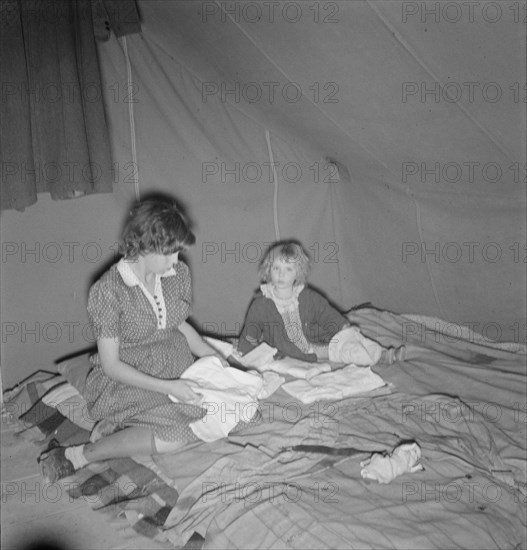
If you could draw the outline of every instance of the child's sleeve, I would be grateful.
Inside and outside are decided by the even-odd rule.
[[[326,298],[315,292],[313,292],[313,299],[315,307],[318,330],[319,341],[326,343],[337,333],[345,327],[349,325],[349,321],[335,308],[330,304]]]
[[[264,337],[264,327],[263,314],[257,300],[253,300],[250,305],[245,318],[244,325],[241,332],[238,344],[238,350],[242,355],[250,351],[263,341]]]
[[[258,346],[261,342],[265,342],[271,346],[276,348],[278,352],[275,358],[287,356],[310,362],[315,362],[317,358],[315,353],[307,354],[302,352],[287,336],[285,327],[281,318],[274,305],[270,300],[256,298],[251,304],[247,313],[245,323],[241,333],[238,345],[238,352],[244,354]]]

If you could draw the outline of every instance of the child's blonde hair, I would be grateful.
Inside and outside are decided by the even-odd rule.
[[[270,247],[260,265],[258,273],[261,280],[266,283],[271,280],[271,269],[274,262],[277,258],[286,261],[295,263],[296,273],[295,285],[305,284],[307,279],[310,268],[310,261],[309,257],[300,244],[295,241],[282,241]]]

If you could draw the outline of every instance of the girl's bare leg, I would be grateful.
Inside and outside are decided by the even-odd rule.
[[[103,437],[96,442],[70,447],[53,446],[41,454],[38,460],[44,480],[50,483],[71,475],[78,469],[89,463],[108,459],[171,452],[183,447],[186,443],[180,441],[168,442],[155,439],[151,430],[140,427],[132,427]]]
[[[177,449],[185,445],[183,441],[163,442],[155,441],[151,429],[140,427],[130,427],[110,435],[104,437],[93,443],[89,443],[84,446],[83,452],[84,456],[88,462],[98,461],[112,458],[129,457],[136,455],[149,455],[161,452],[169,452]]]

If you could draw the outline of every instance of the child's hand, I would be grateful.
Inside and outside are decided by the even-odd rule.
[[[167,381],[168,385],[168,394],[174,401],[192,404],[199,404],[201,400],[201,396],[192,389],[199,389],[199,385],[192,381],[186,380],[173,380]]]

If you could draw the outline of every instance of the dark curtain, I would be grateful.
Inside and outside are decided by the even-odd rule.
[[[119,12],[112,1],[108,3],[111,10],[105,10],[105,0],[0,0],[0,68],[1,84],[0,157],[2,165],[1,186],[1,208],[22,210],[37,201],[37,193],[49,192],[53,199],[64,199],[94,193],[112,192],[112,162],[103,99],[103,91],[96,48],[95,34],[101,39],[107,38],[113,25],[119,22]],[[125,0],[121,5],[127,7],[125,18],[132,33],[140,30],[135,3]],[[121,25],[118,36],[124,33]]]

